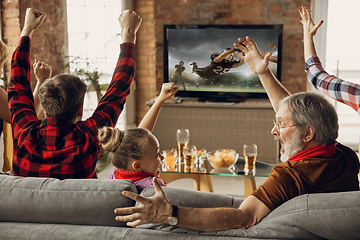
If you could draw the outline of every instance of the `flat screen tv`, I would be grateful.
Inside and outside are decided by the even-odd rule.
[[[257,75],[253,74],[246,64],[234,64],[229,62],[239,61],[239,59],[229,57],[224,64],[211,65],[212,59],[229,49],[234,47],[233,44],[240,37],[245,38],[247,35],[254,39],[261,51],[268,52],[272,52],[273,59],[269,64],[270,69],[281,82],[281,58],[283,25],[164,25],[164,82],[175,82],[177,86],[180,86],[176,96],[197,98],[201,101],[203,100],[218,101],[241,101],[247,98],[267,98],[266,93]]]

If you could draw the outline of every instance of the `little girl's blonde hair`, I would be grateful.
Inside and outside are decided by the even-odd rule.
[[[109,157],[112,164],[116,167],[120,169],[126,170],[130,170],[130,163],[134,160],[140,160],[145,156],[148,137],[150,135],[150,131],[146,129],[139,128],[135,128],[129,129],[123,131],[117,128],[109,127],[106,126],[98,130],[98,139],[101,144],[105,150],[110,152]]]

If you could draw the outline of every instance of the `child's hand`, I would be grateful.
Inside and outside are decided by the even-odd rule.
[[[35,77],[36,77],[40,84],[42,84],[46,79],[51,78],[52,72],[52,68],[48,64],[44,62],[38,61],[35,58],[35,61],[33,65]]]
[[[44,20],[46,16],[44,13],[36,9],[31,8],[27,8],[26,13],[24,25],[24,27],[22,31],[21,36],[27,36],[31,37],[32,34],[34,30],[40,26]]]
[[[169,99],[175,95],[179,88],[179,86],[176,87],[174,83],[163,83],[162,88],[160,94],[158,98],[159,100],[166,101],[168,99]]]

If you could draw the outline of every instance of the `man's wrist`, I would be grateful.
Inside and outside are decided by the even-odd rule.
[[[265,78],[273,75],[272,74],[272,73],[270,69],[268,68],[267,70],[260,74],[258,74],[258,77],[261,78]]]
[[[164,218],[162,222],[167,224],[168,222],[169,215],[170,216],[172,216],[173,208],[172,204],[167,204],[165,211],[163,216]]]

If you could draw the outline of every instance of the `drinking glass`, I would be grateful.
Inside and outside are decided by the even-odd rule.
[[[185,145],[186,147],[189,141],[189,130],[187,129],[178,129],[177,132],[177,136],[178,150],[179,156],[180,158],[184,158],[183,149]]]
[[[257,145],[255,144],[244,144],[243,148],[243,152],[245,161],[245,164],[244,169],[245,175],[255,175],[256,171],[255,165],[257,154]]]
[[[185,161],[185,172],[194,172],[194,159],[197,153],[196,147],[194,146],[193,146],[188,145],[184,146],[183,150]]]
[[[176,149],[171,149],[173,150],[163,150],[163,154],[165,161],[165,167],[166,171],[174,171],[175,169],[175,164],[177,156],[177,152]]]

